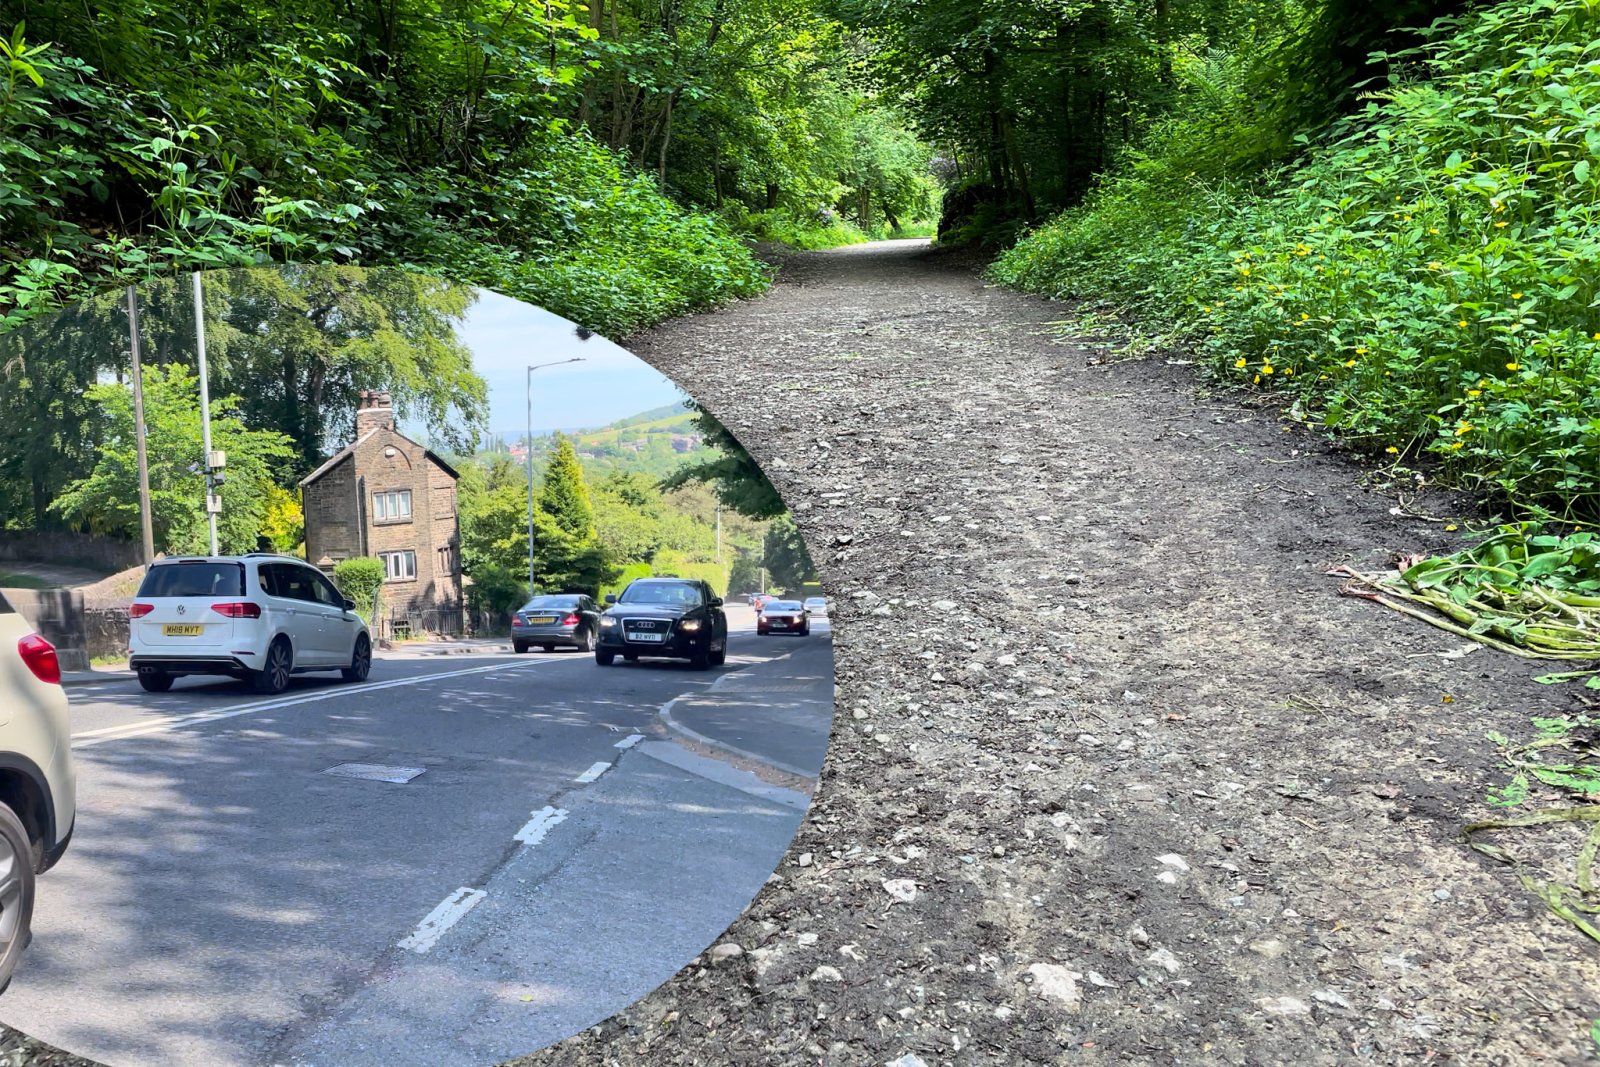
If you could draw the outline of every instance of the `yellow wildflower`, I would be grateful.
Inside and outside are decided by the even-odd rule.
[[[1449,446],[1453,450],[1460,449],[1464,446],[1464,442],[1460,441],[1455,441]]]
[[[1396,446],[1388,446],[1385,451],[1389,454],[1398,454],[1399,450]]]
[[[1466,395],[1470,398],[1476,398],[1482,395],[1482,389],[1469,389]]]
[[[1287,376],[1291,376],[1294,374],[1294,370],[1291,366],[1287,368],[1285,368],[1284,373]]]
[[[1234,364],[1238,368],[1243,368],[1247,366],[1247,360],[1243,357],[1238,358]]]
[[[1436,270],[1442,269],[1442,262],[1435,260],[1428,262],[1427,266],[1429,269]]]
[[[1504,221],[1499,221],[1494,224],[1495,228],[1506,228],[1508,225],[1508,223]]]
[[[1469,325],[1469,321],[1464,318],[1458,321],[1458,326],[1462,328],[1467,328]]]
[[[1467,423],[1463,421],[1459,425],[1455,432],[1455,436],[1459,437],[1471,431],[1472,427]]]
[[[1364,355],[1368,353],[1369,349],[1365,345],[1360,345],[1355,348],[1356,355]]]
[[[1438,228],[1429,228],[1429,235],[1439,235],[1440,231]]]
[[[1507,370],[1513,372],[1518,371],[1522,368],[1519,362],[1510,362],[1505,365]]]
[[[1261,379],[1261,375],[1259,373],[1254,376],[1254,384],[1260,384]]]
[[[1525,295],[1521,292],[1513,292],[1510,297],[1515,300],[1519,300]]]
[[[1344,366],[1348,368],[1354,368],[1357,364],[1357,360],[1352,359],[1345,361]]]
[[[1275,372],[1273,366],[1269,363],[1263,363],[1261,369],[1261,373],[1265,375],[1271,375]]]

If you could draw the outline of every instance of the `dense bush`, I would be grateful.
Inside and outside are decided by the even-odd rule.
[[[998,261],[993,274],[1006,283],[1056,296],[1111,297],[1146,321],[1193,340],[1206,365],[1232,379],[1281,391],[1297,417],[1314,420],[1383,455],[1433,454],[1457,482],[1572,514],[1600,513],[1600,244],[1600,8],[1584,0],[1514,0],[1435,26],[1428,45],[1405,57],[1411,72],[1310,143],[1300,163],[1247,181],[1194,171],[1199,113],[1162,131],[1165,138],[1102,185],[1087,202],[1031,234]],[[1226,112],[1237,100],[1205,107]]]
[[[409,266],[529,300],[603,333],[619,336],[669,316],[762,290],[766,274],[741,241],[716,218],[684,210],[661,194],[652,178],[626,170],[617,154],[561,121],[527,115],[516,132],[475,150],[489,158],[406,158],[405,124],[384,124],[354,98],[383,99],[382,79],[325,54],[339,43],[306,30],[207,69],[188,64],[177,70],[120,37],[116,44],[144,62],[118,78],[56,48],[29,45],[20,25],[0,46],[0,159],[0,331],[89,293],[161,273],[291,260]]]
[[[363,557],[343,560],[335,564],[332,575],[335,585],[343,595],[355,603],[357,613],[370,624],[376,614],[379,595],[386,576],[384,562],[375,558]]]

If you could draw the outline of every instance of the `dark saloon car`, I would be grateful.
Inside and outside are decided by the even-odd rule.
[[[586,652],[595,648],[602,608],[595,600],[583,594],[553,594],[533,597],[513,615],[512,626],[513,647],[519,655],[535,645],[549,652],[558,647],[570,647]]]
[[[597,664],[610,666],[618,655],[631,662],[645,656],[688,660],[696,670],[723,664],[726,656],[727,624],[721,601],[704,581],[675,578],[641,578],[630,583],[620,596],[607,596],[607,608],[600,618],[599,641],[594,651]]]
[[[757,635],[768,635],[776,633],[793,633],[803,636],[808,636],[810,615],[806,608],[799,601],[772,600],[766,604],[757,619]]]

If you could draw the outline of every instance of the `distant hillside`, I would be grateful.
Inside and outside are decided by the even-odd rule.
[[[685,404],[677,403],[645,411],[598,428],[567,433],[580,457],[587,478],[594,481],[605,477],[614,471],[636,472],[652,478],[664,477],[685,463],[702,461],[715,456],[715,450],[705,446],[693,416]],[[554,439],[547,434],[535,438],[534,460],[536,464],[548,456]],[[490,450],[519,452],[520,433],[500,434],[499,447]]]

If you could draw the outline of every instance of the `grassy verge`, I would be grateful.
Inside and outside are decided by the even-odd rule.
[[[1189,343],[1214,375],[1281,393],[1292,417],[1319,424],[1378,455],[1431,454],[1442,476],[1459,486],[1566,518],[1600,518],[1600,278],[1590,266],[1600,254],[1600,81],[1590,72],[1600,52],[1600,7],[1582,0],[1515,0],[1483,9],[1436,30],[1430,44],[1408,59],[1415,76],[1373,96],[1365,109],[1314,140],[1296,166],[1243,179],[1193,173],[1194,138],[1176,137],[1106,183],[1085,204],[1030,234],[995,263],[996,279],[1033,292],[1112,300],[1165,340]]]
[[[55,588],[50,582],[29,575],[5,573],[0,573],[0,588],[8,588],[38,590]]]

